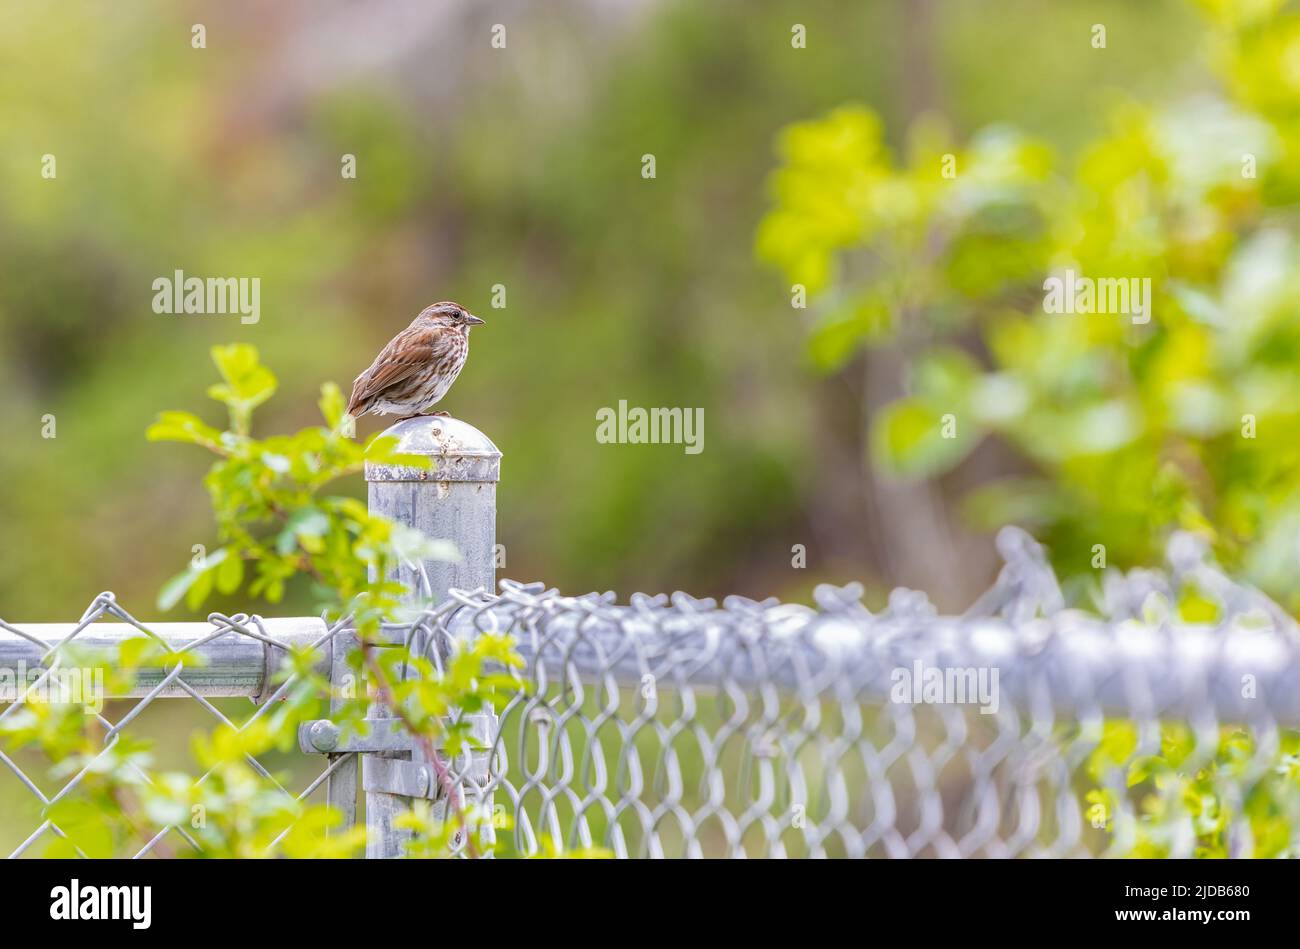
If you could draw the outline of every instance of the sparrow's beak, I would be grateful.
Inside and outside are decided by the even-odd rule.
[[[466,314],[466,323],[469,325],[484,325],[485,321],[471,314]]]

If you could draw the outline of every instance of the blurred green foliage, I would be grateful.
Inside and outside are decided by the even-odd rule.
[[[916,122],[899,157],[885,143],[880,119],[867,107],[845,106],[785,129],[771,189],[773,205],[758,229],[757,252],[810,294],[818,318],[811,337],[812,356],[824,371],[836,371],[862,347],[895,345],[907,360],[908,392],[871,418],[873,462],[896,476],[928,477],[953,469],[988,437],[1012,445],[1028,464],[1024,473],[980,487],[969,506],[984,525],[1019,522],[1040,533],[1067,574],[1094,573],[1096,544],[1105,545],[1109,565],[1152,564],[1174,527],[1210,535],[1222,559],[1295,610],[1300,598],[1294,579],[1300,568],[1300,285],[1295,198],[1300,192],[1300,117],[1293,60],[1300,48],[1300,14],[1293,3],[1204,3],[1223,88],[1158,108],[1130,98],[1109,107],[1106,129],[1070,163],[1028,132],[1002,125],[979,130],[964,146],[936,119]],[[1150,278],[1149,323],[1135,315],[1046,313],[1047,281],[1068,271],[1089,278]]]
[[[786,128],[779,139],[780,166],[771,179],[771,208],[758,227],[757,254],[785,274],[796,306],[807,293],[815,315],[809,353],[823,372],[839,372],[864,348],[889,347],[906,361],[906,392],[870,417],[872,463],[895,478],[932,478],[954,470],[990,438],[1015,448],[1024,470],[974,490],[967,508],[985,526],[1019,522],[1039,533],[1074,586],[1095,589],[1099,568],[1155,564],[1172,529],[1191,529],[1212,539],[1220,559],[1295,611],[1300,604],[1300,279],[1299,165],[1300,141],[1300,6],[1280,0],[1205,0],[1202,6],[1220,86],[1157,108],[1130,96],[1108,106],[1105,128],[1069,162],[1032,132],[1000,123],[975,132],[965,144],[935,117],[916,120],[898,152],[888,146],[879,116],[867,106],[848,105]],[[1193,840],[1198,857],[1228,857],[1234,821],[1248,826],[1255,856],[1290,854],[1300,736],[1288,730],[1273,754],[1233,727],[1221,727],[1211,754],[1182,725],[1162,724],[1160,753],[1135,758],[1139,736],[1132,722],[1108,721],[1089,763],[1088,817],[1116,835],[1117,853],[1158,858]],[[1062,312],[1048,302],[1066,278],[1145,280],[1150,294],[1121,313]],[[1172,607],[1185,622],[1213,622],[1221,616],[1218,604],[1193,595]],[[1131,798],[1139,819],[1115,826],[1120,795]]]
[[[804,595],[820,580],[874,579],[880,567],[860,504],[831,489],[857,455],[853,392],[811,376],[798,357],[803,330],[751,249],[775,129],[850,98],[872,102],[892,140],[905,128],[901,46],[911,2],[650,3],[629,20],[574,2],[521,9],[510,3],[438,4],[447,18],[421,33],[386,19],[392,3],[353,13],[369,25],[369,68],[356,67],[339,11],[278,10],[245,0],[222,4],[147,0],[109,11],[94,0],[67,0],[53,18],[44,4],[16,0],[0,13],[0,291],[0,483],[0,615],[11,620],[64,620],[105,588],[139,610],[195,544],[215,547],[200,485],[201,459],[141,446],[137,433],[161,406],[199,404],[211,344],[254,342],[279,375],[280,393],[262,417],[273,432],[311,425],[321,380],[349,381],[425,303],[451,296],[487,318],[465,371],[442,407],[484,430],[505,452],[499,521],[508,577],[542,579],[567,591],[688,589],[699,594]],[[1197,26],[1179,0],[1072,2],[941,3],[929,39],[950,114],[959,128],[1010,115],[1066,149],[1095,132],[1095,118],[1075,107],[1113,87],[1151,96],[1199,81],[1182,69]],[[623,398],[633,404],[705,406],[709,450],[691,458],[674,449],[596,444],[594,412]],[[153,314],[151,280],[179,269],[197,276],[260,276],[262,320]],[[1076,40],[1097,17],[1111,25],[1111,47],[1103,57]],[[488,48],[490,23],[510,23],[509,54]],[[790,23],[808,26],[809,49],[790,48]],[[791,544],[808,545],[808,570],[790,569]],[[190,26],[207,23],[208,48],[191,49]],[[657,154],[658,178],[641,179],[640,156]],[[340,178],[340,155],[357,155],[357,179]],[[58,179],[39,177],[44,153],[58,157]],[[494,283],[508,287],[506,310],[488,306]],[[310,607],[305,589],[282,604],[285,613]],[[247,606],[218,592],[212,604],[229,612]],[[57,439],[40,437],[45,413],[57,418]]]
[[[1137,819],[1119,829],[1118,854],[1136,858],[1163,858],[1186,849],[1187,840],[1195,842],[1191,852],[1198,858],[1221,859],[1240,854],[1242,835],[1233,825],[1237,820],[1249,827],[1253,858],[1265,859],[1293,856],[1293,804],[1300,790],[1300,735],[1293,731],[1282,734],[1270,768],[1261,773],[1262,748],[1247,731],[1224,727],[1212,755],[1204,755],[1191,728],[1177,723],[1161,727],[1159,754],[1137,755],[1140,744],[1138,729],[1131,721],[1109,721],[1104,724],[1101,740],[1089,756],[1085,771],[1099,786],[1085,793],[1086,817],[1093,825],[1115,833],[1119,794],[1131,795],[1137,803]],[[1122,791],[1106,784],[1115,768],[1120,771]]]
[[[0,481],[0,616],[65,621],[105,587],[138,605],[215,530],[201,503],[201,460],[141,447],[137,432],[160,405],[195,404],[205,385],[206,352],[215,341],[255,342],[279,372],[280,397],[261,411],[271,430],[296,430],[319,451],[350,452],[313,423],[321,380],[351,377],[425,303],[452,296],[490,319],[445,407],[486,431],[506,452],[500,523],[509,574],[579,591],[598,587],[795,596],[819,580],[874,579],[891,544],[842,484],[863,482],[860,400],[845,371],[866,347],[891,346],[908,368],[909,394],[876,414],[869,450],[879,467],[911,478],[939,474],[993,443],[1013,446],[1024,476],[977,492],[975,514],[1034,526],[1067,570],[1085,572],[1093,542],[1107,543],[1112,564],[1147,562],[1170,525],[1213,532],[1222,557],[1294,606],[1297,422],[1293,195],[1297,189],[1297,15],[1279,2],[1203,3],[1204,22],[1181,0],[1038,0],[649,4],[626,22],[565,2],[527,10],[489,1],[415,35],[367,4],[381,58],[358,61],[337,18],[252,3],[144,2],[107,10],[93,0],[47,5],[19,0],[0,12],[0,364]],[[253,552],[258,593],[271,596],[331,530],[362,536],[356,477],[322,509],[305,489],[303,520],[241,536],[244,501],[218,511],[218,543]],[[699,455],[594,442],[594,411],[623,399],[646,405],[703,405],[709,413],[709,451]],[[1042,278],[1069,265],[1089,276],[1151,276],[1156,293],[1151,324],[1042,314]],[[152,279],[174,272],[261,277],[262,321],[152,314]],[[166,593],[246,609],[246,558],[215,553]],[[809,363],[833,375],[815,380],[796,357],[804,328],[751,250],[756,225],[761,256],[815,292]],[[259,443],[216,477],[263,478],[308,446]],[[233,350],[223,399],[243,411],[269,391]],[[773,131],[785,126],[771,212],[758,223]],[[931,80],[947,120],[913,119],[908,97]],[[210,440],[209,421],[173,414],[155,434]],[[282,611],[314,608],[323,588],[288,584]],[[508,58],[479,41],[490,22],[511,21]],[[215,788],[233,802],[245,776],[233,765]],[[238,743],[216,742],[203,763],[236,762]],[[809,570],[790,570],[791,543],[809,543]],[[492,285],[508,287],[508,308],[487,313]],[[191,23],[208,24],[208,49],[189,47]],[[792,22],[808,26],[809,49],[790,48]],[[358,178],[339,177],[341,155],[357,155]],[[1089,28],[1106,23],[1108,48],[1090,47]],[[642,154],[657,155],[657,179],[640,178]],[[1243,413],[1257,416],[1257,439],[1240,438]],[[58,178],[39,176],[44,154],[58,157]],[[956,416],[956,439],[941,438],[942,415]],[[1255,155],[1257,178],[1242,178],[1242,154]],[[40,437],[46,415],[57,419],[57,438]]]

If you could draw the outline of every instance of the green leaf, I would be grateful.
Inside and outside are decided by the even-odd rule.
[[[46,808],[44,816],[67,834],[70,841],[90,858],[109,858],[113,856],[114,843],[111,825],[105,821],[100,810],[90,802],[70,795]]]
[[[246,434],[252,411],[271,397],[276,390],[277,382],[270,370],[260,364],[256,348],[248,344],[215,345],[211,351],[212,358],[225,382],[209,386],[207,393],[210,397],[227,405],[230,411],[232,426],[238,434]]]
[[[412,562],[426,560],[434,560],[457,563],[463,559],[455,544],[448,540],[429,538],[421,532],[403,525],[394,523],[392,527],[391,544],[394,553],[401,561]]]
[[[877,416],[872,432],[872,449],[876,462],[887,471],[902,477],[923,477],[950,469],[967,454],[976,441],[973,422],[959,420],[951,413],[939,411],[927,403],[915,398],[903,398],[885,407]]]
[[[244,561],[239,556],[225,556],[216,568],[215,584],[218,591],[223,594],[230,594],[238,590],[243,581],[244,573]]]
[[[146,429],[146,438],[151,441],[176,441],[207,445],[220,443],[221,433],[216,429],[207,425],[192,413],[177,411],[163,411],[159,415],[157,420]]]
[[[119,648],[119,659],[121,664],[128,668],[137,668],[147,658],[151,657],[159,652],[161,647],[157,641],[147,636],[130,637],[121,642]]]
[[[321,394],[318,405],[328,426],[332,429],[337,427],[344,413],[346,406],[346,401],[339,387],[334,382],[327,382],[321,386]]]
[[[292,464],[291,460],[283,455],[272,452],[262,452],[261,459],[265,466],[277,474],[286,474],[291,470]]]
[[[212,358],[224,380],[230,394],[239,399],[265,401],[275,390],[277,382],[270,370],[260,364],[256,347],[249,344],[236,343],[211,347]]]
[[[1213,624],[1218,620],[1220,612],[1218,604],[1204,595],[1193,585],[1189,585],[1181,591],[1181,596],[1177,605],[1179,616],[1184,623],[1193,624]]]
[[[1165,759],[1159,756],[1143,756],[1134,760],[1129,766],[1126,782],[1128,787],[1133,787],[1153,777],[1167,773],[1170,769]]]
[[[809,341],[809,352],[814,365],[820,371],[830,373],[838,370],[863,348],[883,341],[892,336],[894,326],[891,312],[888,306],[878,298],[872,296],[831,311],[816,324]]]
[[[957,406],[966,404],[981,374],[979,366],[969,354],[953,347],[937,347],[923,354],[912,373],[916,392],[932,404]]]
[[[207,572],[221,564],[227,556],[227,548],[220,548],[204,558],[203,567],[196,567],[192,564],[184,571],[167,582],[160,591],[157,602],[158,609],[165,611],[169,610],[192,590],[196,582]],[[196,602],[190,604],[192,609],[197,606]],[[212,586],[209,578],[208,589]],[[206,596],[206,589],[202,595]],[[201,602],[201,596],[197,602]]]
[[[291,514],[277,540],[277,551],[284,556],[290,553],[299,545],[310,552],[317,552],[321,547],[319,540],[330,530],[330,518],[318,508],[309,506],[298,509]]]
[[[214,571],[210,569],[200,573],[189,587],[185,594],[185,601],[188,608],[196,611],[212,591],[214,580]]]
[[[372,437],[366,444],[364,451],[365,460],[380,463],[398,465],[415,468],[427,468],[431,466],[433,460],[427,456],[406,454],[395,451],[399,442],[396,437],[379,433]]]

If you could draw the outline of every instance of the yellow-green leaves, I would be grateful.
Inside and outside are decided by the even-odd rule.
[[[226,560],[230,554],[224,547],[195,560],[183,571],[164,584],[158,595],[157,604],[160,610],[169,610],[184,597],[190,609],[197,609],[213,588],[216,581],[215,572]],[[233,592],[233,587],[222,592]]]
[[[248,344],[215,345],[210,352],[224,382],[211,385],[206,392],[210,397],[228,406],[232,430],[240,435],[247,435],[253,410],[272,396],[278,384],[272,372],[261,364],[255,347]]]
[[[871,443],[874,461],[885,470],[895,475],[915,477],[938,473],[952,467],[969,449],[973,441],[969,436],[957,434],[963,429],[954,418],[947,419],[932,406],[919,399],[905,398],[893,402],[878,414],[873,427]],[[946,437],[945,426],[951,426],[952,437]]]
[[[174,838],[197,842],[203,855],[215,857],[350,857],[365,841],[364,827],[338,832],[341,815],[332,808],[302,804],[266,775],[253,759],[273,749],[289,750],[302,720],[329,712],[343,728],[356,728],[379,693],[418,743],[452,756],[480,749],[466,715],[503,704],[519,687],[510,670],[521,664],[508,638],[484,635],[449,658],[444,668],[403,648],[387,648],[372,666],[357,649],[348,660],[369,681],[349,695],[320,674],[320,654],[294,649],[275,676],[277,702],[238,727],[227,724],[194,740],[193,751],[203,778],[180,773],[150,774],[148,747],[123,733],[104,748],[91,718],[75,707],[31,702],[5,718],[0,733],[10,748],[38,747],[56,762],[55,777],[82,774],[77,790],[49,806],[46,815],[66,835],[53,838],[50,855],[106,857],[137,849],[161,826],[185,829]],[[327,425],[258,440],[251,435],[252,412],[275,392],[275,379],[250,345],[230,345],[212,350],[223,380],[208,391],[230,408],[230,430],[222,433],[186,412],[163,412],[148,432],[149,438],[198,444],[219,456],[206,477],[220,547],[198,553],[188,567],[160,590],[159,608],[170,609],[183,599],[194,610],[210,595],[244,593],[278,603],[295,578],[306,577],[323,605],[336,616],[349,615],[360,638],[372,637],[383,622],[393,620],[411,592],[386,578],[402,562],[460,558],[453,545],[375,515],[358,499],[323,494],[324,486],[361,472],[367,459],[424,468],[430,459],[401,455],[396,438],[378,435],[362,446],[342,433],[343,395],[334,385],[323,386],[319,406]],[[95,658],[116,675],[106,678],[117,690],[141,668],[201,662],[198,656],[172,654],[155,638],[143,635],[122,640],[112,658]],[[424,814],[415,821],[425,834],[417,846],[443,855],[454,833],[475,831],[495,818],[486,812],[469,822]]]
[[[187,412],[164,412],[148,431],[151,439],[180,441],[201,445],[219,456],[204,480],[213,505],[220,548],[196,560],[161,589],[158,606],[168,610],[183,599],[190,609],[197,609],[213,592],[227,596],[243,589],[272,603],[281,601],[294,578],[307,575],[323,606],[334,610],[357,609],[379,618],[389,615],[404,591],[380,579],[398,562],[422,559],[453,559],[458,556],[452,545],[395,526],[354,499],[321,495],[323,487],[361,473],[367,460],[418,468],[429,467],[430,458],[400,454],[396,437],[379,434],[361,445],[339,430],[345,405],[342,392],[332,382],[322,386],[319,404],[326,425],[259,439],[251,435],[252,412],[276,391],[275,376],[260,363],[254,346],[234,344],[212,348],[213,358],[223,379],[208,392],[229,407],[231,430],[221,433]]]
[[[840,306],[828,310],[813,326],[809,342],[809,353],[814,366],[820,371],[830,373],[840,369],[867,344],[888,338],[892,335],[895,325],[892,311],[886,301],[876,294],[866,294]]]
[[[1300,605],[1293,577],[1300,563],[1283,538],[1300,512],[1300,457],[1293,434],[1300,429],[1300,236],[1291,210],[1300,196],[1300,113],[1282,55],[1300,33],[1300,16],[1270,0],[1204,0],[1229,82],[1223,94],[1158,105],[1121,100],[1095,123],[1103,129],[1066,164],[1025,132],[1003,126],[986,128],[964,142],[932,118],[915,121],[894,150],[871,111],[851,105],[788,127],[780,135],[769,210],[757,229],[756,254],[781,272],[794,307],[806,307],[810,362],[822,372],[842,371],[861,349],[889,346],[904,368],[902,397],[864,417],[875,465],[895,476],[930,477],[952,469],[988,434],[1015,450],[1035,472],[1033,493],[981,489],[968,506],[986,523],[1011,515],[1049,536],[1060,568],[1093,573],[1083,552],[1104,541],[1118,568],[1151,561],[1173,527],[1191,528],[1213,537],[1219,557],[1294,609]],[[970,354],[951,384],[929,372],[935,363],[952,368],[952,345]]]
[[[395,522],[391,527],[389,542],[396,557],[403,562],[416,562],[426,560],[437,560],[455,563],[463,559],[453,541],[431,538],[418,531]]]
[[[383,692],[408,728],[453,759],[463,754],[481,753],[487,750],[473,732],[473,714],[490,708],[501,709],[522,685],[512,672],[523,665],[511,637],[481,632],[472,641],[459,643],[452,655],[437,669],[427,656],[398,645],[371,652],[376,674],[384,683]],[[448,856],[455,834],[470,852],[480,853],[501,848],[501,838],[492,846],[493,832],[509,828],[506,816],[465,801],[455,821],[434,814],[426,801],[417,800],[409,811],[398,818],[397,825],[415,831],[417,836],[407,853],[419,857]]]
[[[294,511],[288,516],[284,527],[277,540],[277,551],[285,556],[299,546],[308,553],[320,553],[324,548],[324,539],[331,526],[330,519],[326,511],[312,505],[306,505]]]
[[[206,424],[192,413],[177,411],[165,411],[160,413],[158,419],[146,430],[146,437],[152,441],[177,441],[197,444],[210,448],[216,448],[222,435],[218,430]]]
[[[782,135],[778,149],[785,163],[773,176],[771,186],[776,205],[760,224],[757,240],[758,256],[781,267],[792,282],[803,284],[811,295],[820,292],[832,279],[835,252],[862,240],[880,214],[890,214],[889,202],[874,186],[887,184],[890,172],[887,155],[881,150],[879,120],[866,108],[851,106],[834,111],[823,119],[791,125]]]
[[[975,414],[964,409],[971,401],[971,390],[980,378],[978,365],[964,351],[948,348],[937,348],[918,361],[912,376],[911,387],[916,394],[893,402],[878,413],[872,431],[873,457],[877,464],[890,473],[901,476],[925,476],[944,471],[956,464],[977,442],[982,433]]]
[[[112,825],[104,819],[102,810],[92,801],[79,796],[71,795],[61,799],[45,809],[44,817],[57,826],[66,836],[54,837],[44,851],[46,858],[63,859],[75,858],[82,855],[92,859],[103,859],[115,856],[115,840]]]
[[[244,580],[245,568],[243,559],[226,548],[221,548],[197,558],[183,571],[167,582],[159,592],[157,603],[160,610],[172,609],[184,596],[187,607],[196,610],[214,589],[221,594],[230,594],[238,590]]]
[[[328,426],[332,429],[338,426],[344,414],[346,406],[346,400],[337,384],[330,382],[321,385],[321,393],[318,406]]]

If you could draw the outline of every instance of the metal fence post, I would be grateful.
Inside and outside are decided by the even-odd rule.
[[[326,802],[343,816],[338,832],[346,832],[355,826],[357,817],[358,773],[358,755],[328,756],[332,765],[339,757],[344,758],[329,775],[326,782]],[[348,656],[358,647],[359,639],[352,629],[340,629],[331,639],[329,672],[331,687],[336,694],[331,697],[329,712],[332,718],[348,700],[344,692],[350,687],[355,690],[354,673],[348,662]]]
[[[430,457],[432,467],[424,468],[368,463],[366,467],[370,510],[435,538],[453,541],[462,557],[458,562],[428,561],[422,565],[434,598],[441,602],[449,589],[495,588],[496,488],[499,478],[501,453],[483,433],[467,423],[449,417],[422,416],[395,423],[386,433],[397,437],[401,453]],[[401,857],[409,833],[393,827],[394,818],[409,807],[412,798],[391,792],[394,784],[385,778],[386,764],[382,755],[363,754],[362,777],[366,794],[367,854],[369,858]],[[403,564],[395,575],[413,591],[421,590],[422,579],[418,570]],[[435,797],[434,779],[429,775],[427,797]]]

